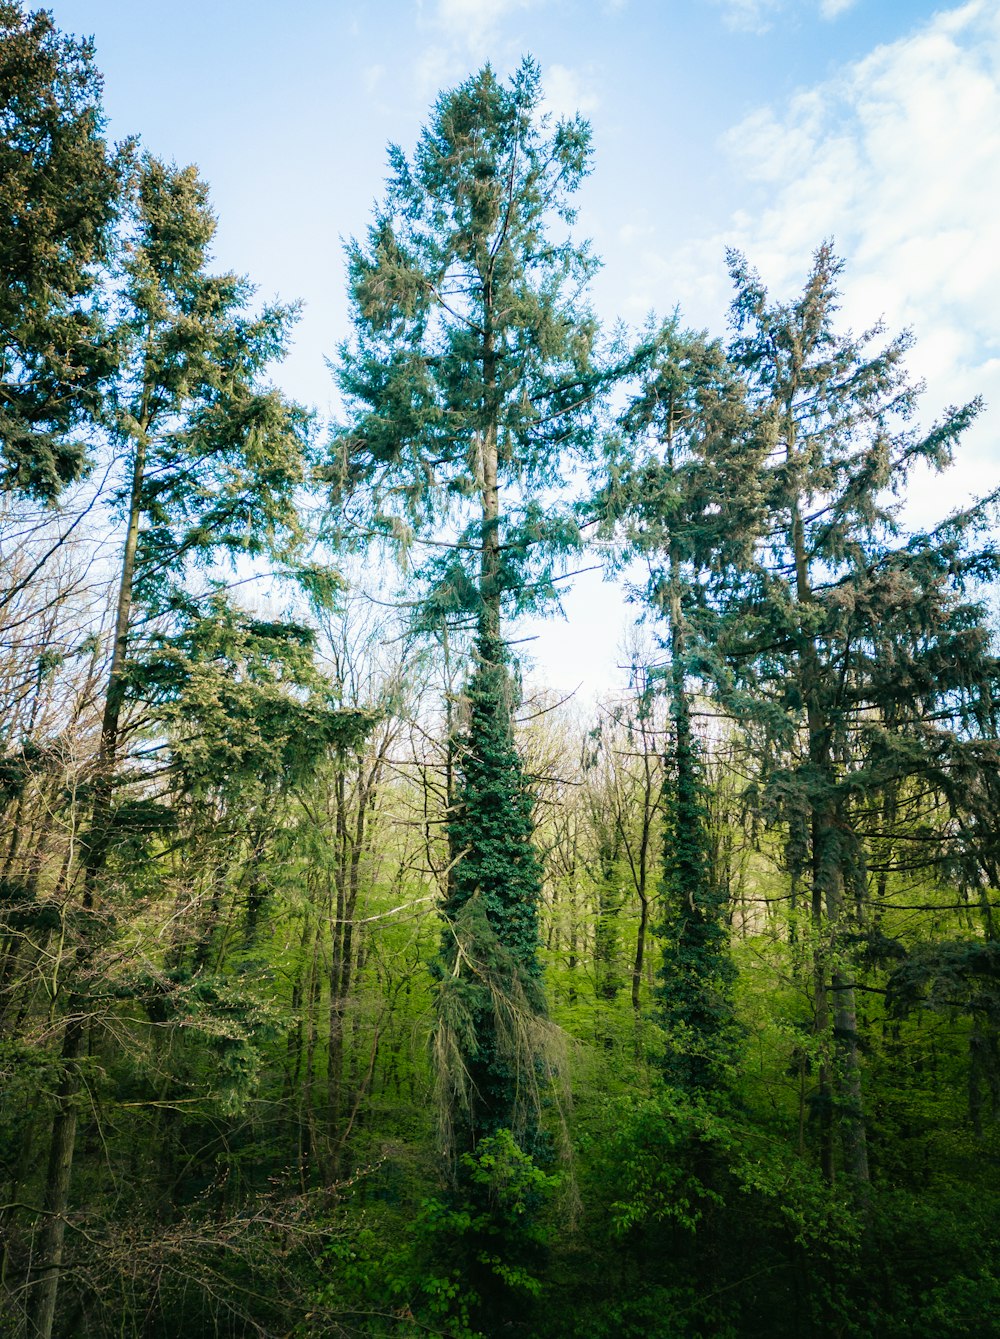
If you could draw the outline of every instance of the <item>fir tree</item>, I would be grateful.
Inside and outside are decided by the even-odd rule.
[[[100,77],[94,65],[92,44],[58,33],[47,11],[26,12],[18,3],[0,2],[0,490],[18,490],[49,501],[83,471],[87,443],[73,431],[99,415],[102,385],[113,363],[102,316],[99,291],[112,246],[112,229],[119,192],[119,162],[109,152],[103,134]]]
[[[981,608],[971,596],[974,583],[997,574],[997,550],[977,539],[989,516],[990,501],[957,515],[930,534],[905,534],[896,500],[918,462],[942,469],[980,405],[951,410],[926,433],[911,426],[919,393],[903,369],[908,336],[880,346],[881,326],[857,336],[836,331],[837,281],[843,265],[826,244],[817,251],[803,294],[790,304],[771,304],[759,278],[739,254],[730,256],[735,295],[730,356],[745,379],[753,417],[742,442],[746,477],[744,555],[724,555],[713,571],[708,602],[715,611],[705,658],[729,711],[753,727],[760,745],[764,804],[786,827],[790,868],[811,883],[815,1028],[820,1059],[814,1106],[819,1117],[822,1166],[829,1178],[835,1173],[833,1130],[839,1129],[842,1167],[858,1184],[868,1181],[869,1167],[852,947],[865,933],[867,827],[881,825],[891,789],[919,776],[950,791],[956,808],[963,804],[960,778],[986,778],[996,770],[996,749],[983,749],[981,732],[993,718],[998,674]]]
[[[107,395],[106,411],[125,469],[117,500],[126,528],[118,578],[114,636],[95,777],[94,819],[91,825],[88,883],[96,881],[106,861],[113,817],[110,806],[120,751],[120,723],[127,698],[142,697],[142,653],[135,636],[136,611],[144,624],[192,611],[192,577],[224,559],[265,554],[278,566],[291,560],[300,531],[294,491],[304,478],[304,452],[308,415],[263,380],[267,366],[283,354],[295,309],[271,305],[250,316],[251,285],[238,275],[209,273],[210,247],[216,228],[205,185],[192,167],[178,169],[146,156],[132,176],[123,263],[125,293],[114,334],[123,356]]]
[[[462,743],[461,779],[450,827],[454,866],[448,903],[443,969],[446,984],[465,954],[468,966],[495,949],[508,960],[507,979],[529,989],[530,1010],[541,1007],[536,956],[538,873],[530,851],[530,807],[511,735],[513,683],[501,619],[534,608],[554,593],[555,561],[580,540],[571,511],[554,501],[569,463],[591,451],[596,398],[604,379],[594,360],[596,326],[581,298],[596,265],[585,246],[549,235],[553,222],[573,223],[571,196],[589,168],[589,127],[579,117],[552,125],[540,114],[541,87],[538,67],[526,60],[506,86],[487,67],[440,99],[411,159],[393,146],[388,194],[367,239],[347,249],[356,341],[341,350],[339,379],[353,413],[329,467],[335,500],[367,498],[367,525],[402,542],[424,587],[423,618],[431,626],[448,617],[474,629],[474,667],[470,682],[470,724]],[[533,1090],[535,1057],[522,1046],[502,1062],[498,1057],[499,1020],[489,1021],[482,991],[460,1047],[443,1046],[471,1082],[471,1103],[490,1129],[517,1123],[512,1094]],[[434,539],[426,560],[420,548],[431,526],[448,527],[452,540]],[[473,922],[490,940],[470,950],[454,917],[472,934]]]
[[[500,617],[533,608],[553,594],[554,559],[579,540],[571,512],[551,501],[570,464],[593,447],[595,396],[603,381],[593,359],[597,327],[582,298],[596,265],[586,246],[549,236],[553,221],[573,222],[570,198],[589,168],[589,127],[580,117],[551,126],[540,115],[540,74],[527,60],[505,88],[488,66],[440,100],[411,160],[393,145],[389,191],[364,246],[355,241],[347,249],[356,341],[341,349],[338,378],[351,410],[350,426],[337,437],[329,470],[336,502],[349,495],[369,501],[366,518],[378,531],[409,546],[408,559],[429,587],[428,616],[467,615],[485,640],[500,637]],[[439,558],[442,538],[434,537],[429,560],[419,555],[432,523],[458,532]]]
[[[61,1053],[62,1075],[53,1125],[45,1199],[47,1213],[35,1289],[34,1326],[41,1339],[49,1339],[54,1320],[78,1114],[79,1065],[87,1040],[93,952],[108,923],[107,910],[129,880],[126,784],[143,778],[123,767],[122,729],[127,707],[144,695],[143,647],[135,628],[190,608],[191,596],[183,591],[197,561],[204,569],[220,556],[266,553],[279,563],[290,558],[299,526],[293,491],[302,479],[306,415],[262,380],[268,364],[282,353],[293,311],[274,306],[253,317],[246,312],[252,290],[243,278],[208,273],[209,250],[216,226],[204,185],[193,168],[177,169],[146,156],[132,178],[123,261],[122,307],[114,333],[121,357],[102,409],[124,461],[126,475],[117,499],[125,521],[110,660],[91,786],[92,802],[81,872],[81,929],[68,982],[61,985],[65,1016]],[[124,869],[115,870],[115,850],[121,846]]]
[[[596,501],[606,523],[620,530],[620,559],[641,554],[650,576],[645,590],[634,594],[652,606],[663,622],[668,662],[646,692],[665,684],[672,732],[664,750],[665,776],[662,794],[662,913],[657,929],[663,943],[656,1011],[666,1031],[665,1073],[671,1081],[692,1091],[720,1087],[732,1040],[732,964],[729,956],[727,908],[713,869],[704,774],[692,721],[692,675],[699,669],[699,648],[690,623],[697,625],[705,573],[741,543],[730,510],[745,494],[745,485],[734,491],[729,484],[740,468],[731,448],[739,442],[746,415],[742,387],[728,365],[720,342],[681,329],[677,316],[647,334],[640,386],[620,420],[621,438],[611,444],[609,481]],[[728,508],[719,505],[719,497],[731,499]]]

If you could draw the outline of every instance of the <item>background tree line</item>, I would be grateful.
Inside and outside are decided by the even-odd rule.
[[[209,191],[196,172],[106,140],[93,48],[15,3],[0,0],[0,1067],[0,1322],[12,1336],[347,1335],[941,1336],[994,1332],[1000,998],[997,940],[998,660],[988,609],[998,572],[995,495],[918,532],[901,511],[911,470],[948,467],[978,402],[921,427],[902,336],[843,332],[837,318],[838,257],[821,244],[797,299],[775,302],[743,256],[728,256],[734,295],[727,338],[685,330],[679,316],[607,338],[586,303],[596,260],[575,231],[574,193],[591,166],[589,126],[542,116],[539,69],[528,60],[505,82],[487,67],[438,99],[412,154],[391,147],[387,196],[346,256],[354,334],[334,359],[343,417],[330,425],[284,396],[277,378],[296,308],[259,302],[246,278],[214,272]],[[559,584],[593,539],[630,587],[646,632],[632,643],[630,689],[587,711],[522,689],[517,618],[558,601]],[[398,569],[375,602],[360,593],[364,568]]]

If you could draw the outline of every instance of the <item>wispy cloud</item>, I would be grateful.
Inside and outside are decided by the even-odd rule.
[[[559,118],[572,118],[577,112],[587,115],[599,107],[600,101],[589,77],[581,72],[559,64],[553,64],[546,69],[543,77],[544,99],[544,110]]]
[[[500,73],[516,64],[525,49],[519,16],[542,8],[553,0],[436,0],[432,8],[422,9],[424,29],[430,40],[413,62],[419,92],[425,98],[467,76],[471,67],[489,59]],[[546,68],[543,81],[543,110],[559,118],[591,113],[600,104],[591,71],[575,69],[557,63]],[[628,0],[609,0],[618,8]]]
[[[912,326],[918,338],[909,365],[927,380],[932,402],[963,401],[982,391],[1000,409],[1000,350],[995,315],[1000,306],[1000,260],[994,240],[1000,208],[1000,13],[994,4],[977,1],[938,15],[907,38],[879,48],[838,78],[794,99],[786,109],[756,114],[732,132],[727,143],[735,159],[747,165],[770,202],[737,237],[764,271],[785,288],[800,275],[808,252],[830,233],[850,263],[845,277],[844,316],[857,327],[883,314],[891,328]],[[992,435],[983,430],[972,440],[983,470],[996,456]],[[931,512],[940,507],[940,481],[923,483],[923,504]],[[964,483],[982,489],[997,481],[988,477]]]
[[[916,489],[916,513],[929,517],[950,501],[997,483],[996,421],[1000,406],[1000,341],[995,316],[1000,307],[1000,256],[995,241],[1000,205],[1000,12],[990,0],[974,1],[938,14],[901,40],[880,47],[827,82],[796,95],[787,104],[758,110],[729,132],[722,145],[744,187],[745,206],[724,232],[662,256],[648,257],[646,289],[681,303],[698,320],[714,318],[706,305],[721,307],[727,292],[720,259],[727,243],[743,249],[778,298],[797,292],[816,245],[830,235],[846,261],[842,317],[854,329],[868,326],[881,315],[893,331],[910,326],[917,337],[909,367],[928,384],[927,411],[983,393],[994,406],[991,428],[984,423],[970,438],[969,469],[949,480],[928,479]]]
[[[854,6],[859,0],[708,0],[721,9],[724,22],[733,30],[761,34],[769,32],[780,14],[797,9],[801,11],[818,13],[821,18],[828,21],[834,20]]]
[[[451,42],[464,46],[478,58],[494,37],[501,22],[514,12],[531,8],[545,0],[437,0],[435,15],[436,23]]]
[[[417,94],[423,101],[467,76],[471,69],[489,60],[497,67],[516,62],[524,47],[517,18],[531,10],[543,7],[551,0],[432,0],[417,0],[418,24],[426,36],[427,44],[417,55],[413,63]]]
[[[831,81],[795,96],[785,108],[757,111],[728,133],[724,147],[769,202],[752,225],[755,240],[790,258],[831,231],[856,255],[856,264],[898,295],[893,305],[906,320],[916,304],[939,311],[957,302],[971,302],[981,337],[993,338],[994,314],[1000,304],[1000,261],[993,241],[1000,204],[1000,13],[992,4],[976,1],[938,15],[907,38],[881,47]]]
[[[379,88],[385,78],[386,70],[384,65],[374,64],[363,68],[362,77],[365,90],[369,95],[373,95]]]
[[[722,10],[723,19],[727,26],[733,30],[762,34],[770,28],[773,15],[782,7],[782,0],[709,0]]]
[[[819,8],[821,17],[828,20],[833,20],[855,6],[858,0],[821,0]]]

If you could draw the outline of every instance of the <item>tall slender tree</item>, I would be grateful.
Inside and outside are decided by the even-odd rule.
[[[73,431],[99,411],[101,383],[113,365],[99,299],[100,280],[110,254],[121,163],[105,144],[100,77],[94,64],[92,44],[59,33],[47,11],[26,12],[19,3],[0,2],[0,491],[15,490],[49,500],[80,474],[85,462],[85,440]]]
[[[472,1024],[453,1056],[463,1073],[462,1087],[470,1098],[468,1135],[516,1123],[515,1094],[529,1092],[534,1059],[520,1047],[501,1057],[495,1040],[510,1030],[496,1021],[496,993],[485,979],[482,953],[462,938],[477,924],[492,940],[533,1011],[541,1008],[536,951],[539,872],[530,844],[530,804],[512,736],[511,714],[517,691],[501,621],[552,596],[555,559],[578,542],[577,525],[557,496],[570,464],[591,450],[601,373],[594,358],[596,325],[582,297],[596,264],[585,245],[551,236],[552,225],[573,223],[571,197],[590,166],[590,129],[580,117],[552,124],[542,113],[539,68],[527,59],[505,86],[488,66],[440,99],[411,159],[393,146],[389,191],[364,244],[352,242],[348,254],[356,340],[342,349],[338,375],[352,414],[331,466],[336,496],[367,491],[369,525],[408,544],[416,574],[424,583],[424,617],[463,619],[475,637],[468,726],[462,735],[450,829],[454,868],[445,908],[444,983],[471,972]],[[432,558],[412,557],[429,538]]]
[[[912,426],[920,388],[908,382],[904,366],[907,335],[883,344],[880,325],[858,336],[835,329],[841,263],[827,243],[818,249],[802,296],[792,303],[771,303],[757,275],[736,252],[729,256],[735,289],[730,356],[746,381],[753,417],[743,440],[750,516],[756,510],[743,560],[717,563],[711,578],[713,676],[734,716],[757,722],[765,798],[787,827],[790,860],[811,882],[814,1017],[819,1057],[817,1103],[823,1168],[831,1178],[837,1166],[833,1130],[840,1130],[840,1166],[857,1184],[868,1182],[869,1166],[852,946],[864,934],[865,811],[905,778],[939,774],[953,787],[964,772],[982,777],[996,768],[996,756],[973,738],[993,716],[997,681],[990,637],[971,588],[997,571],[996,546],[979,540],[990,502],[974,507],[926,535],[903,532],[897,499],[917,464],[943,469],[980,404],[950,410],[926,433]]]
[[[719,1085],[733,1027],[726,900],[713,871],[704,775],[692,715],[693,685],[700,666],[697,629],[706,573],[739,546],[747,525],[734,526],[734,512],[746,503],[746,485],[732,486],[740,468],[739,447],[746,419],[744,391],[719,342],[682,329],[676,314],[649,335],[640,384],[620,420],[621,436],[611,440],[609,481],[596,498],[606,526],[618,529],[622,558],[641,557],[649,573],[645,589],[634,594],[652,606],[662,620],[666,658],[646,692],[665,688],[669,704],[670,737],[663,744],[665,774],[660,799],[663,819],[660,935],[663,948],[656,1009],[667,1033],[666,1071],[672,1080],[693,1091]]]
[[[216,226],[205,187],[193,168],[177,169],[146,156],[134,171],[122,253],[122,308],[115,330],[120,359],[102,410],[122,459],[124,479],[118,498],[124,525],[110,661],[91,787],[92,805],[80,872],[81,930],[67,981],[60,982],[65,1015],[61,1053],[62,1073],[54,1118],[45,1195],[45,1224],[35,1287],[33,1322],[40,1339],[50,1339],[55,1314],[78,1116],[79,1068],[88,1036],[93,951],[102,931],[116,844],[127,841],[123,723],[128,703],[142,696],[143,656],[135,625],[191,612],[191,597],[183,592],[196,564],[206,567],[226,553],[286,557],[298,526],[294,490],[303,477],[305,414],[262,380],[267,367],[283,350],[293,311],[275,306],[253,316],[247,310],[252,289],[245,279],[209,273],[209,250]],[[115,873],[127,885],[127,868]]]

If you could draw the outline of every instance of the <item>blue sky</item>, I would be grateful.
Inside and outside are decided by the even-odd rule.
[[[594,124],[595,170],[581,194],[580,228],[606,262],[593,292],[599,315],[638,324],[651,309],[662,315],[679,305],[688,323],[722,333],[728,296],[723,249],[740,245],[780,297],[795,293],[816,243],[832,235],[846,262],[844,320],[858,329],[884,316],[891,329],[911,325],[918,340],[910,366],[927,380],[926,415],[982,392],[991,404],[950,479],[916,479],[911,514],[922,523],[1000,482],[1000,247],[1000,6],[993,0],[941,5],[902,0],[390,0],[386,3],[290,2],[286,7],[228,0],[55,0],[50,6],[61,28],[95,37],[113,136],[138,133],[151,152],[198,165],[210,184],[219,218],[218,265],[248,273],[265,295],[305,301],[295,349],[280,379],[289,392],[329,413],[336,405],[325,359],[348,332],[341,239],[364,230],[383,185],[387,141],[411,146],[436,94],[487,61],[506,73],[528,52],[542,65],[549,104],[558,114],[581,109]],[[567,600],[568,623],[541,630],[534,646],[543,673],[561,688],[605,685],[627,615],[616,592],[590,575]]]

